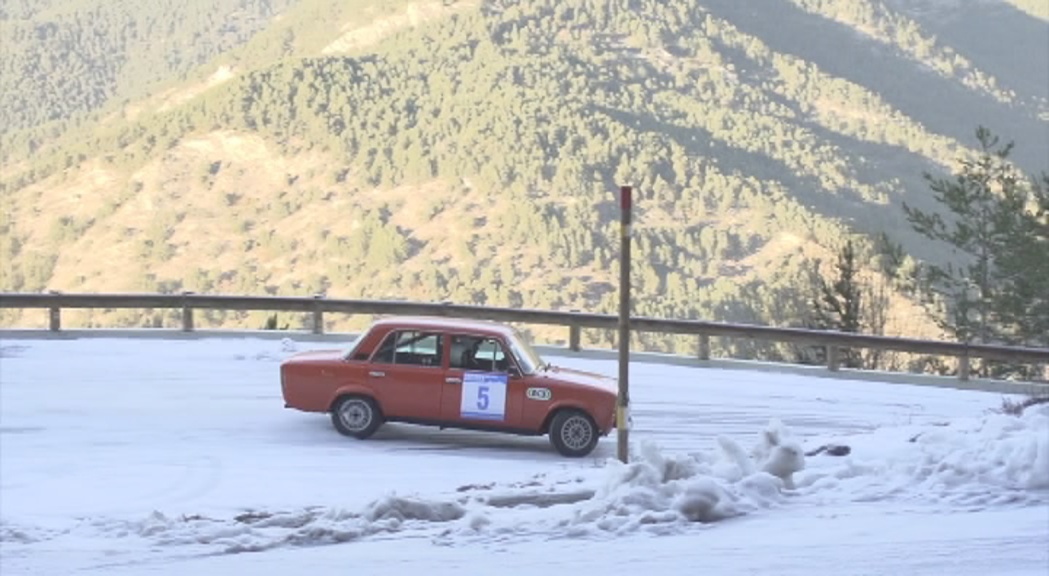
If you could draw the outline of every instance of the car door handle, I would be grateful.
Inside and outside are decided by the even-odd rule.
[[[370,370],[369,375],[373,377],[384,377],[385,373],[381,371],[371,371]]]
[[[457,383],[461,383],[463,379],[456,377],[445,377],[445,382],[450,384]]]

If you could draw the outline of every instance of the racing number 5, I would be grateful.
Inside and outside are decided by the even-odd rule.
[[[489,403],[489,396],[488,394],[489,390],[489,386],[479,386],[477,393],[477,408],[483,411],[488,409]]]

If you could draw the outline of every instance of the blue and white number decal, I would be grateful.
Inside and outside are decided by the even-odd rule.
[[[465,372],[463,380],[460,413],[462,418],[493,420],[505,420],[506,390],[509,377],[505,374],[474,372]]]

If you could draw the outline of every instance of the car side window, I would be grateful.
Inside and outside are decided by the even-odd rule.
[[[450,367],[458,369],[493,372],[507,372],[509,361],[500,342],[495,339],[475,336],[453,335],[451,339],[451,350]]]
[[[392,364],[429,366],[440,367],[442,358],[442,339],[439,333],[415,331],[396,331],[388,335],[373,356],[372,362]]]

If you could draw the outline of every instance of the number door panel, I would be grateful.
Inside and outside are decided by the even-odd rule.
[[[519,427],[524,389],[520,379],[511,379],[506,371],[501,349],[506,349],[499,342],[489,337],[450,334],[448,347],[450,361],[445,374],[445,384],[442,396],[442,421],[466,421],[498,427],[514,428]]]

